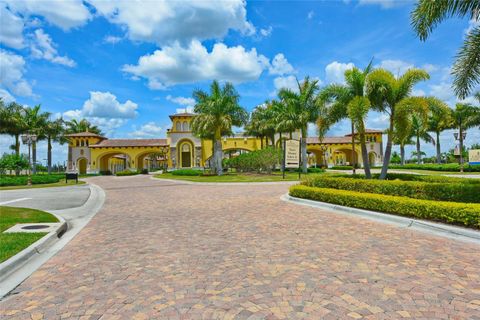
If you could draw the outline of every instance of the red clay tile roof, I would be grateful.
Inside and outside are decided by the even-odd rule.
[[[168,142],[167,139],[106,139],[97,144],[89,146],[93,148],[108,147],[149,147],[164,146],[168,146]]]
[[[67,137],[96,137],[104,139],[106,138],[102,136],[91,132],[82,132],[80,133],[75,133],[64,135]]]
[[[171,115],[168,116],[172,119],[174,117],[192,117],[196,115],[195,113],[189,113],[185,112],[183,113],[179,113]]]
[[[365,129],[365,133],[369,134],[370,133],[384,133],[384,130],[369,129]],[[351,132],[350,134],[345,135],[347,136],[351,136]]]
[[[327,144],[342,143],[351,143],[351,138],[346,136],[343,137],[324,137],[321,142],[319,138],[320,137],[307,137],[307,144],[318,144],[323,143]]]

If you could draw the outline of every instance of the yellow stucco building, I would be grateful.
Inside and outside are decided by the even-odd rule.
[[[182,168],[208,167],[213,149],[211,140],[197,138],[191,133],[191,122],[195,114],[189,113],[180,113],[170,116],[173,125],[168,129],[166,138],[152,139],[111,139],[89,132],[78,133],[67,135],[69,140],[68,165],[68,170],[82,173],[113,173],[125,170],[137,170],[159,168],[169,169]],[[326,166],[351,164],[352,158],[351,134],[340,137],[326,137],[321,141],[316,137],[307,137],[308,165]],[[265,146],[267,142],[255,137],[239,136],[222,137],[222,146],[225,156],[234,156],[240,153],[258,150]],[[370,164],[377,165],[383,161],[382,132],[377,130],[367,130],[367,138]],[[353,154],[357,163],[362,162],[360,149],[358,143]],[[279,144],[280,138],[277,134],[276,139]],[[294,138],[300,138],[297,132]]]

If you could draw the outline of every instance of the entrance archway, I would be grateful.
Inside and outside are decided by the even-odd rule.
[[[107,153],[99,156],[97,160],[99,166],[100,174],[105,174],[107,175],[122,171],[129,169],[133,165],[130,158],[127,154],[119,152],[110,152],[112,153]]]
[[[77,160],[77,166],[79,175],[80,174],[86,174],[87,172],[87,159],[85,158],[81,158]]]
[[[194,161],[194,147],[193,143],[189,140],[181,140],[177,145],[178,160],[178,166],[181,168],[189,168],[193,167]]]
[[[354,161],[357,166],[359,165],[357,152],[350,149],[338,149],[334,151],[334,160],[336,165],[350,165],[350,167],[353,163],[352,160],[355,160]],[[352,158],[352,154],[353,152],[353,156]]]

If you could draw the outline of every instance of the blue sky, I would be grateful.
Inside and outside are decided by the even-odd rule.
[[[414,90],[415,95],[435,95],[453,106],[457,102],[451,89],[450,69],[456,52],[473,22],[453,18],[440,25],[426,42],[420,42],[410,28],[409,15],[414,3],[409,1],[378,0],[348,1],[266,1],[246,2],[234,0],[218,2],[108,1],[18,1],[0,1],[0,96],[30,106],[41,104],[43,109],[66,119],[83,117],[100,126],[109,137],[138,138],[164,137],[170,123],[168,115],[193,106],[192,91],[197,88],[207,89],[212,79],[233,81],[241,96],[241,104],[249,110],[273,97],[280,86],[294,87],[296,77],[300,79],[307,75],[319,79],[322,85],[342,81],[343,71],[352,66],[365,67],[372,58],[374,65],[389,69],[395,73],[401,73],[412,66],[426,68],[432,79],[419,85]],[[372,112],[367,120],[369,128],[384,129],[387,125],[387,116]],[[348,121],[342,121],[332,128],[328,135],[346,134],[349,129]],[[447,130],[441,137],[442,149],[452,148],[454,144],[452,132]],[[480,141],[479,129],[471,129],[467,136],[467,145]],[[63,162],[66,157],[66,146],[57,147],[53,162]],[[6,152],[13,139],[3,135],[0,140],[0,152]],[[45,159],[46,146],[39,144],[39,160]],[[431,156],[434,151],[434,146],[426,146],[425,151]]]

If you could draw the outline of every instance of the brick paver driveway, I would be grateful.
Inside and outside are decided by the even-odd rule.
[[[287,191],[288,185],[195,185],[153,180],[138,176],[121,178],[101,177],[90,179],[106,190],[107,198],[104,207],[78,236],[17,289],[18,293],[0,303],[0,319],[39,319],[78,318],[85,319],[171,319],[344,319],[348,318],[383,319],[404,318],[447,319],[480,319],[480,247],[317,209],[282,202],[278,197]]]

